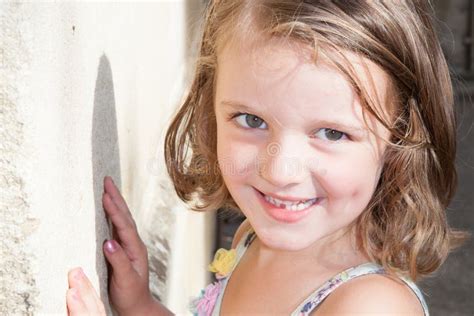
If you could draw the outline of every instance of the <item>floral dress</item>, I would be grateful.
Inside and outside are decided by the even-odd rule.
[[[216,252],[213,262],[209,266],[209,271],[214,272],[217,280],[203,289],[198,297],[191,298],[189,309],[194,316],[218,316],[220,313],[220,308],[224,292],[231,275],[243,255],[256,236],[254,231],[250,229],[245,234],[235,249],[228,250],[221,248]],[[328,280],[297,306],[290,316],[307,316],[332,292],[340,285],[352,279],[363,275],[372,274],[381,274],[385,273],[383,267],[375,263],[369,262],[344,270]],[[425,316],[429,316],[429,311],[423,295],[415,283],[410,279],[403,276],[399,276],[417,296],[423,308]]]

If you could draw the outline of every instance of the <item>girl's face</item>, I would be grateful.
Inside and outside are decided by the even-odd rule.
[[[226,46],[219,54],[215,101],[215,108],[217,123],[217,151],[219,164],[226,186],[256,232],[262,243],[273,249],[293,251],[301,250],[322,241],[337,236],[364,210],[373,194],[381,171],[384,143],[368,131],[363,119],[361,105],[349,82],[336,70],[321,62],[315,65],[309,61],[309,51],[292,49],[269,42],[253,50],[248,47]],[[384,101],[387,79],[382,70],[366,59],[377,92],[369,88],[370,82],[358,55],[347,52],[347,56],[371,97]],[[315,204],[303,211],[291,212],[267,203],[261,193],[286,200],[317,199]],[[367,116],[369,125],[380,136],[388,139],[388,133],[378,121]]]

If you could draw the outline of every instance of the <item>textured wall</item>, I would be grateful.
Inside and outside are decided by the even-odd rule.
[[[154,3],[0,3],[0,294],[0,315],[19,314],[65,314],[65,294],[67,287],[67,270],[81,265],[103,297],[107,301],[105,263],[102,253],[102,243],[109,235],[101,203],[103,176],[111,175],[122,191],[136,219],[141,234],[149,248],[152,290],[172,311],[184,314],[188,296],[196,294],[209,278],[205,271],[213,238],[213,214],[190,213],[177,199],[164,169],[162,144],[166,126],[182,94],[186,72],[186,8],[186,1],[162,1]]]
[[[25,142],[24,118],[19,108],[19,87],[15,83],[23,79],[26,74],[30,55],[27,49],[23,44],[24,39],[21,33],[23,25],[23,17],[17,14],[19,10],[17,6],[4,6],[0,12],[0,155],[0,299],[0,311],[8,311],[14,314],[31,314],[38,310],[38,292],[36,279],[32,270],[33,263],[37,259],[32,249],[24,246],[28,237],[37,227],[39,221],[32,216],[29,201],[29,196],[25,189],[25,177],[23,165],[27,160],[26,153],[22,150]]]

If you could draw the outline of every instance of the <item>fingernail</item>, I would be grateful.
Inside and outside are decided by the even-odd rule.
[[[76,272],[74,277],[75,277],[76,280],[79,280],[83,278],[84,274],[83,270],[81,269],[83,268],[79,268]]]
[[[116,241],[114,240],[110,240],[106,242],[105,246],[106,250],[110,253],[114,253],[118,248],[118,245]]]

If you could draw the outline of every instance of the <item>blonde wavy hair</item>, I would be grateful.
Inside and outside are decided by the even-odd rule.
[[[428,0],[382,0],[378,1],[360,0],[213,0],[208,5],[193,79],[184,101],[171,121],[165,140],[165,162],[178,196],[196,211],[216,210],[222,208],[240,211],[226,187],[217,163],[217,133],[214,104],[218,52],[229,42],[248,41],[252,38],[277,39],[306,45],[312,49],[315,63],[320,55],[327,57],[350,81],[358,95],[365,112],[380,121],[391,133],[390,143],[385,152],[384,163],[379,182],[372,198],[365,209],[351,225],[356,233],[358,247],[373,261],[382,265],[390,273],[400,273],[414,280],[427,276],[439,268],[452,250],[458,247],[470,237],[468,233],[450,228],[446,216],[446,210],[456,188],[457,176],[454,163],[456,148],[456,128],[452,85],[449,71],[433,25],[433,8]],[[355,74],[353,69],[343,54],[344,50],[354,52],[370,60],[382,68],[389,77],[390,119],[384,118]]]

